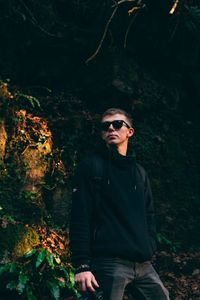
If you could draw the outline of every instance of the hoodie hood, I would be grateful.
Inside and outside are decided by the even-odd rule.
[[[117,150],[117,149],[116,145],[107,146],[105,143],[103,143],[99,145],[95,152],[100,155],[105,159],[111,160],[114,164],[116,164],[120,167],[126,167],[130,166],[131,163],[135,163],[136,159],[136,155],[134,150],[129,148],[128,146],[127,155],[125,156],[120,154]]]
[[[102,143],[98,148],[96,152],[96,154],[100,155],[107,163],[104,165],[106,165],[106,169],[105,176],[107,177],[107,181],[108,185],[110,184],[110,180],[113,166],[115,166],[121,170],[126,169],[130,171],[130,175],[131,175],[134,188],[136,191],[136,155],[134,150],[129,147],[126,156],[121,155],[117,150],[117,147],[114,145],[108,147],[105,143]]]

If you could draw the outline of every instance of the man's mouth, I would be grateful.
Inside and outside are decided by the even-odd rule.
[[[108,138],[116,138],[118,136],[114,134],[110,134],[109,136],[108,134]]]

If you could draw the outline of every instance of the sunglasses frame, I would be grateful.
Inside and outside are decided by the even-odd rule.
[[[114,121],[109,121],[101,122],[101,130],[106,132],[107,131],[108,131],[111,124],[112,124],[113,128],[116,130],[118,130],[122,128],[124,124],[127,128],[131,128],[131,126],[123,120],[112,120]],[[121,122],[121,124],[119,128],[118,127],[117,125],[117,129],[114,124],[120,124]],[[108,128],[103,128],[106,127]],[[118,123],[119,121],[120,123]]]

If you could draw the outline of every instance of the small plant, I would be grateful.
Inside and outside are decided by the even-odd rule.
[[[180,247],[181,246],[179,242],[173,241],[168,238],[165,234],[159,233],[157,235],[157,240],[159,243],[159,244],[163,246],[169,250],[173,252],[177,252],[177,251]]]
[[[39,300],[51,299],[60,300],[60,299],[78,295],[77,291],[74,284],[74,274],[70,265],[62,263],[59,256],[51,253],[44,248],[34,249],[27,253],[17,261],[0,266],[0,291],[2,299],[9,299],[3,296],[10,293],[10,297],[14,292],[17,296],[16,299]]]
[[[29,102],[33,108],[41,108],[39,100],[35,97],[21,93],[18,92],[16,95],[16,99],[23,99],[27,100],[28,104]]]

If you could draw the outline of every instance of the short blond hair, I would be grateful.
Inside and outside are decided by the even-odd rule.
[[[110,108],[108,109],[102,114],[102,118],[100,119],[102,119],[106,116],[110,115],[111,116],[118,114],[124,115],[126,117],[129,122],[132,128],[133,124],[133,120],[130,114],[126,111],[122,109],[118,108]]]

